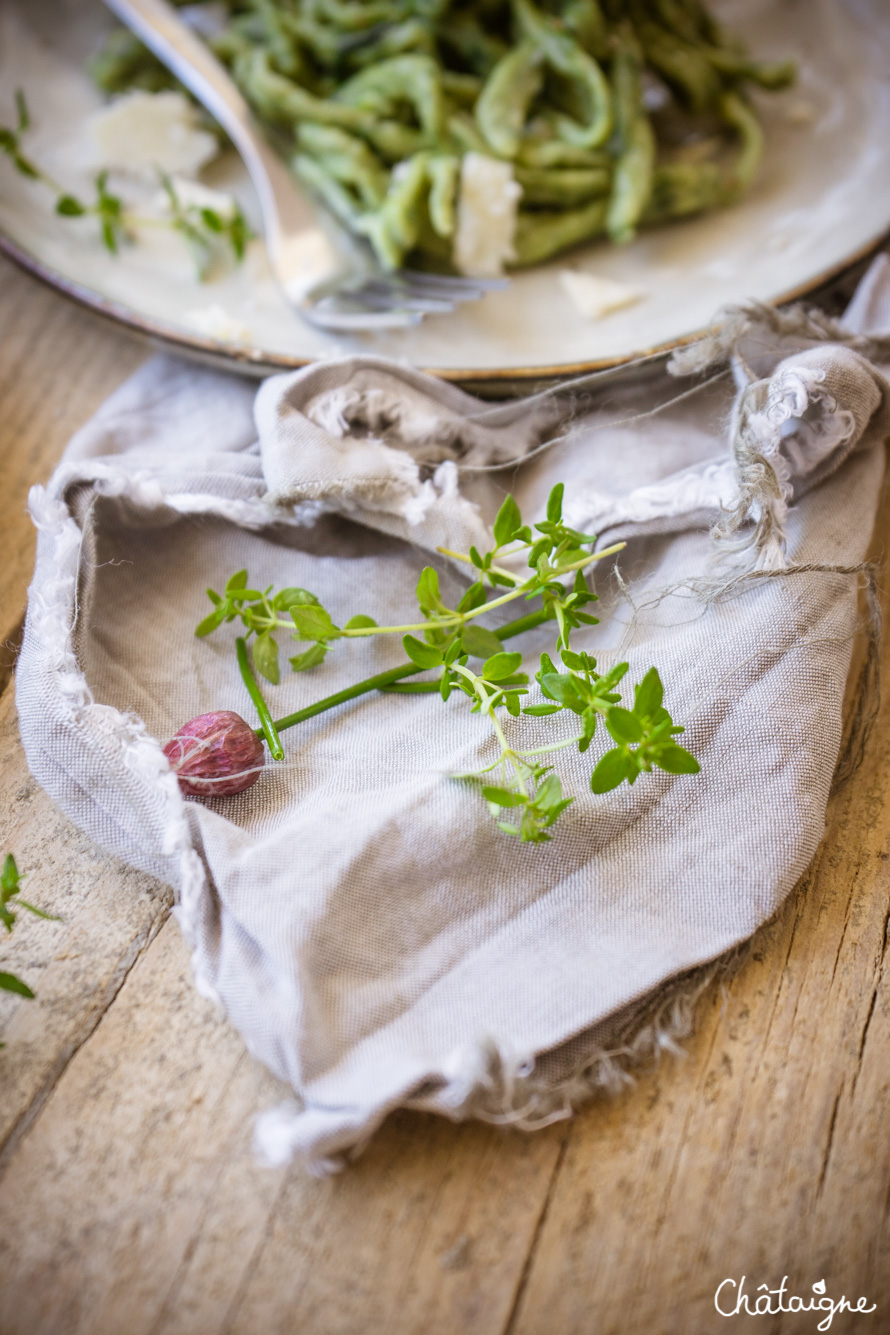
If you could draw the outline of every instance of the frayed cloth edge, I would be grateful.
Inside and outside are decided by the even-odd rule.
[[[684,1044],[695,1032],[698,1003],[717,977],[725,977],[741,957],[747,940],[714,960],[698,966],[623,1010],[628,1015],[623,1027],[619,1022],[614,1042],[608,1045],[594,1043],[565,1076],[556,1079],[536,1069],[536,1057],[506,1053],[488,1038],[454,1051],[441,1078],[427,1081],[417,1090],[401,1092],[379,1108],[329,1108],[287,1100],[260,1113],[255,1122],[253,1144],[256,1159],[269,1168],[299,1160],[311,1175],[323,1177],[343,1170],[360,1156],[387,1116],[398,1109],[436,1113],[456,1122],[471,1120],[532,1132],[568,1118],[598,1098],[614,1098],[634,1087],[640,1077],[657,1068],[664,1056],[683,1059],[688,1055]]]

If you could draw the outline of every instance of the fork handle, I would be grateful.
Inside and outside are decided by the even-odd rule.
[[[283,235],[295,233],[307,225],[306,208],[288,171],[256,126],[246,101],[230,76],[205,43],[194,34],[165,0],[104,0],[107,6],[161,61],[197,98],[226,132],[244,161],[258,195],[267,247],[274,256],[280,249]]]

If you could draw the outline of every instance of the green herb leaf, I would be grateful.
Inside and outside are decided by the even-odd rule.
[[[296,628],[297,634],[295,638],[303,640],[323,642],[341,637],[341,631],[333,622],[328,612],[320,605],[293,605],[288,610]]]
[[[20,135],[27,131],[30,127],[31,122],[24,92],[21,88],[15,90],[15,100],[17,115],[17,130]]]
[[[590,784],[591,790],[597,794],[603,794],[616,788],[635,771],[635,767],[625,751],[620,747],[608,751],[601,759],[592,773]]]
[[[564,483],[558,483],[552,489],[549,496],[547,506],[547,520],[552,523],[559,523],[562,517],[562,506],[564,491]]]
[[[253,660],[258,672],[267,680],[273,684],[279,684],[280,678],[277,643],[271,633],[265,631],[253,641],[252,648]]]
[[[246,569],[242,569],[233,574],[228,580],[225,586],[225,592],[228,594],[246,588],[247,584],[248,573]]]
[[[477,581],[469,587],[459,602],[456,610],[461,613],[465,613],[481,606],[485,601],[485,591],[484,586],[481,581]]]
[[[308,670],[322,663],[327,653],[327,645],[316,643],[303,653],[290,658],[290,662],[294,671],[298,672]]]
[[[562,790],[559,778],[554,774],[550,774],[541,784],[535,796],[535,805],[542,809],[547,810],[559,804],[562,800]]]
[[[653,716],[661,709],[663,700],[663,688],[658,671],[653,666],[646,674],[641,682],[634,689],[634,713],[640,716]]]
[[[39,180],[41,175],[39,169],[25,157],[19,153],[14,153],[13,158],[14,164],[19,173],[31,179]]]
[[[349,619],[345,624],[343,630],[350,630],[376,627],[377,623],[374,619],[366,615],[358,614]]]
[[[66,194],[59,197],[56,204],[56,213],[63,216],[72,217],[82,216],[87,212],[86,208],[74,195]]]
[[[247,242],[254,235],[240,207],[238,207],[228,223],[227,232],[228,240],[237,261],[242,261],[245,254]]]
[[[695,774],[700,772],[700,765],[696,759],[686,748],[674,743],[668,743],[654,756],[654,763],[663,770],[674,775]]]
[[[440,595],[438,572],[433,568],[428,566],[422,570],[416,589],[417,602],[424,614],[439,613],[445,609]]]
[[[5,858],[0,876],[0,888],[2,888],[4,900],[17,892],[21,878],[14,857],[10,852]]]
[[[288,587],[279,591],[272,601],[272,607],[276,610],[289,610],[291,606],[316,606],[320,605],[317,597],[307,590],[297,587]]]
[[[606,726],[613,740],[620,744],[636,743],[642,740],[643,734],[643,728],[639,718],[628,710],[619,706],[613,706],[608,711],[605,718]]]
[[[553,547],[553,541],[549,538],[545,537],[538,540],[531,548],[528,555],[528,565],[535,570],[542,556],[549,554]]]
[[[501,807],[515,807],[523,805],[527,798],[513,791],[502,788],[485,786],[482,790],[483,794],[487,801],[491,802]]]
[[[8,992],[17,994],[28,999],[34,999],[35,993],[20,979],[16,975],[6,972],[0,971],[0,989]]]
[[[442,651],[436,647],[424,643],[411,634],[406,634],[403,638],[403,645],[408,658],[422,669],[429,669],[443,664],[444,658]]]
[[[599,680],[598,686],[602,689],[612,690],[617,684],[626,674],[629,669],[629,664],[625,662],[615,665],[605,673]]]
[[[24,900],[17,896],[16,901],[16,906],[27,911],[36,917],[43,920],[60,922],[64,920],[60,916],[51,914]]]
[[[221,604],[211,613],[200,622],[196,628],[194,633],[196,637],[202,638],[208,635],[213,631],[225,620],[227,612],[227,604]]]
[[[469,623],[463,627],[460,637],[460,642],[465,652],[473,657],[484,659],[497,655],[501,650],[501,642],[493,632],[475,623]]]
[[[542,688],[549,697],[558,701],[566,707],[579,714],[583,713],[586,707],[586,702],[580,692],[576,678],[569,674],[546,673],[538,677]]]
[[[495,542],[498,547],[502,547],[511,542],[522,523],[520,510],[512,495],[508,494],[500,508],[496,517],[493,530]]]
[[[584,655],[568,650],[562,650],[561,655],[563,663],[568,667],[578,671],[586,670],[588,666],[588,656]],[[595,667],[595,659],[592,665]]]
[[[486,660],[483,666],[482,676],[485,681],[495,682],[504,681],[512,677],[522,663],[522,654],[517,652],[510,653],[506,652],[499,652]]]
[[[548,716],[562,711],[563,706],[559,704],[541,704],[532,706],[525,707],[522,712],[527,715],[537,717]]]

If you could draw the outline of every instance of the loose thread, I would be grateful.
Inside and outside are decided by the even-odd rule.
[[[619,587],[634,611],[622,640],[623,646],[629,642],[641,613],[658,607],[666,598],[686,592],[700,599],[704,609],[769,580],[784,580],[800,575],[817,574],[843,576],[863,576],[867,606],[867,649],[856,684],[852,714],[835,769],[831,790],[832,795],[853,776],[860,766],[880,708],[881,698],[881,654],[883,619],[878,592],[877,578],[878,568],[874,562],[843,564],[819,562],[800,562],[777,569],[758,569],[740,572],[723,579],[692,579],[678,582],[655,591],[641,603],[634,603],[627,585],[617,570],[615,574]]]

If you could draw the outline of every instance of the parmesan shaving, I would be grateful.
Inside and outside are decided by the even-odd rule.
[[[184,314],[183,322],[191,329],[218,342],[234,344],[248,344],[252,341],[250,331],[244,324],[217,303],[206,307],[194,309]]]
[[[136,90],[122,96],[91,116],[89,126],[101,166],[132,175],[156,179],[158,170],[171,174],[193,175],[217,154],[218,142],[211,133],[200,128],[198,112],[182,93],[171,91],[152,93]]]
[[[513,178],[512,164],[470,151],[462,160],[456,231],[453,257],[456,268],[463,274],[473,277],[496,277],[502,274],[505,263],[516,257],[513,245],[521,187]]]
[[[644,294],[642,290],[585,272],[569,270],[560,270],[559,277],[562,287],[580,315],[588,320],[598,320],[611,313],[632,305],[641,299]]]

